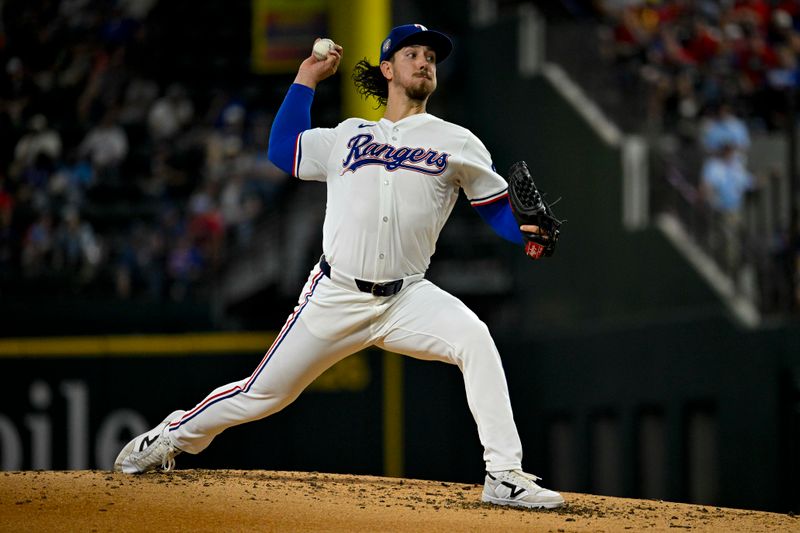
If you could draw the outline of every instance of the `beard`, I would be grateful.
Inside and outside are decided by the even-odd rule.
[[[408,98],[417,101],[425,101],[435,91],[436,83],[429,79],[420,78],[417,83],[407,86],[405,91]]]

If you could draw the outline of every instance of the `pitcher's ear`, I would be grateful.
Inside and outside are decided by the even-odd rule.
[[[389,61],[382,61],[380,64],[380,69],[383,75],[387,80],[391,80],[393,77],[393,64]]]

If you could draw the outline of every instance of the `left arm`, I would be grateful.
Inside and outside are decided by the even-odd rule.
[[[460,185],[464,190],[471,204],[500,237],[519,245],[525,245],[522,232],[539,234],[539,226],[529,225],[520,226],[514,217],[508,197],[508,188],[505,179],[496,172],[488,151],[478,138],[469,133],[461,150],[461,178]]]
[[[520,228],[517,224],[508,201],[508,195],[506,194],[488,203],[478,204],[473,203],[473,205],[480,215],[492,228],[499,236],[515,244],[522,245],[523,241],[522,235]]]

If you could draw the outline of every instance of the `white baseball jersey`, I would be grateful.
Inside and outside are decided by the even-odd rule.
[[[437,238],[456,201],[460,187],[474,205],[486,204],[507,194],[507,182],[493,171],[489,155],[482,143],[467,130],[427,114],[417,114],[394,123],[384,119],[374,122],[350,118],[332,129],[309,129],[298,135],[295,145],[293,174],[301,179],[326,181],[328,189],[323,248],[330,269],[319,263],[313,268],[293,312],[251,377],[216,388],[201,402],[169,424],[169,437],[176,448],[193,454],[202,451],[226,428],[270,415],[288,405],[323,371],[353,352],[372,346],[426,360],[441,361],[458,366],[463,373],[468,403],[476,422],[488,471],[521,469],[522,448],[511,408],[501,358],[485,324],[459,300],[422,277],[435,250]],[[403,279],[400,291],[386,297],[359,288],[356,279],[380,282]]]
[[[487,203],[507,193],[507,182],[493,170],[489,153],[480,140],[467,129],[423,112],[395,122],[384,119],[372,122],[356,118],[346,120],[333,129],[310,129],[298,136],[293,173],[300,179],[327,182],[327,209],[323,232],[323,251],[334,270],[352,277],[374,281],[392,280],[425,274],[439,235],[457,199],[460,186],[474,206]]]

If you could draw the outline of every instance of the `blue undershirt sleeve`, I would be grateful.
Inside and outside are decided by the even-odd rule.
[[[523,245],[522,234],[512,212],[507,196],[504,196],[494,202],[474,207],[480,215],[493,229],[498,235],[507,240],[516,244]]]
[[[293,170],[297,137],[302,132],[311,128],[310,110],[314,95],[314,90],[304,85],[294,83],[290,87],[274,119],[270,134],[268,152],[268,157],[277,167],[294,176]]]

